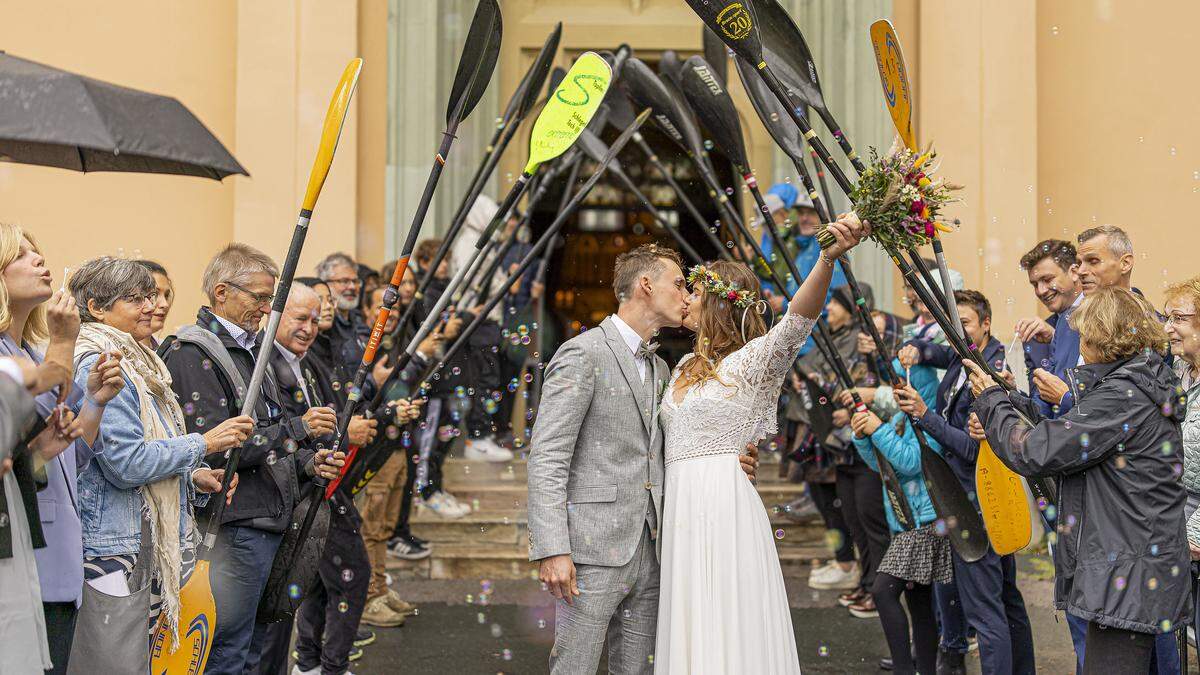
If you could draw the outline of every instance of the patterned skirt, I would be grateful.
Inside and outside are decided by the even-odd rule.
[[[877,571],[903,580],[925,585],[935,582],[948,583],[953,580],[953,567],[949,538],[936,535],[932,524],[894,535]]]

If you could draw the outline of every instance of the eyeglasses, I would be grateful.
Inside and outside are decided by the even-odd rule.
[[[156,289],[155,291],[143,294],[139,293],[131,293],[120,297],[120,300],[135,305],[156,304],[158,297],[158,293]]]
[[[268,294],[262,294],[256,293],[232,281],[225,281],[224,283],[252,297],[257,304],[268,304],[272,302],[275,296],[274,293]]]
[[[330,279],[325,281],[326,284],[340,286],[360,286],[362,282],[358,277],[354,277],[350,278]]]
[[[1186,314],[1173,313],[1168,315],[1165,320],[1165,325],[1179,325],[1188,323],[1191,319],[1195,317],[1196,313]]]

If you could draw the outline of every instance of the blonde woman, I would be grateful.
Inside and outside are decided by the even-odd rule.
[[[859,242],[868,230],[853,215],[828,226],[837,242],[824,252],[775,325],[768,331],[761,313],[765,308],[757,278],[745,264],[721,261],[693,268],[688,276],[692,289],[683,324],[695,332],[694,352],[680,360],[662,397],[661,411],[664,433],[665,482],[661,534],[661,583],[654,664],[656,673],[799,673],[799,664],[784,582],[767,513],[753,485],[745,480],[738,459],[746,446],[777,432],[776,411],[783,380],[821,313],[837,258]]]
[[[1170,632],[1189,618],[1189,558],[1184,516],[1186,493],[1177,471],[1185,459],[1180,436],[1186,404],[1174,374],[1163,360],[1169,339],[1152,308],[1132,292],[1115,286],[1091,290],[1069,321],[1078,332],[1084,365],[1069,370],[1067,379],[1076,403],[1069,412],[1055,419],[1042,419],[1028,398],[1007,394],[968,360],[975,400],[973,407],[992,446],[1004,463],[1026,477],[1058,478],[1057,521],[1062,524],[1055,549],[1056,604],[1070,614],[1088,621],[1084,673],[1147,673],[1157,634]]]

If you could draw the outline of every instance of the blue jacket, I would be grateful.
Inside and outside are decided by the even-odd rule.
[[[974,501],[975,489],[975,469],[979,446],[966,432],[971,403],[974,399],[967,381],[959,382],[963,369],[961,360],[952,348],[942,345],[918,340],[910,342],[921,351],[922,363],[946,371],[937,389],[936,400],[918,421],[919,426],[935,439],[944,450],[944,455],[966,491]],[[1005,356],[1003,343],[992,337],[981,353],[984,359],[998,371],[1003,371]]]
[[[191,471],[201,467],[206,447],[201,434],[192,433],[165,440],[145,442],[138,394],[126,376],[125,387],[105,407],[97,440],[95,458],[79,475],[78,482],[84,556],[89,557],[138,553],[140,544],[143,499],[139,487],[176,475],[180,477],[180,512],[179,534],[181,546],[186,545],[193,523],[191,503],[204,503],[209,495],[196,495],[191,480]],[[83,357],[76,369],[75,382],[78,387],[85,388],[88,375],[98,359],[98,354],[90,354]],[[192,541],[191,548],[200,542]]]
[[[791,242],[797,250],[794,260],[797,269],[805,279],[809,275],[819,261],[821,249],[815,236],[808,236],[796,235],[791,238]],[[848,284],[839,261],[834,268],[825,299],[825,304],[829,302],[833,289]],[[768,233],[764,233],[760,245],[764,253],[770,261],[773,249],[773,244]],[[789,299],[799,288],[799,284],[804,280],[790,279],[786,291],[786,295]],[[815,343],[810,335],[798,354],[803,355],[815,348]],[[775,292],[774,284],[764,281],[763,288]],[[783,243],[788,244],[786,238]]]
[[[868,438],[854,438],[854,443],[859,455],[872,470],[879,471],[872,447],[877,448],[895,470],[918,526],[933,523],[937,517],[924,484],[921,464],[920,447],[914,431],[902,411],[883,424]],[[912,369],[911,383],[926,401],[935,397],[938,382],[934,369],[928,366],[918,365]],[[885,495],[883,500],[889,527],[894,534],[903,530],[893,512],[889,501]],[[928,442],[933,451],[942,452],[935,438],[929,437]],[[903,375],[898,363],[893,361],[894,368]],[[898,427],[903,429],[903,433],[897,432]]]
[[[1043,343],[1035,340],[1031,340],[1023,343],[1024,357],[1028,379],[1029,391],[1032,392],[1036,390],[1033,377],[1033,371],[1038,368],[1049,370],[1053,366],[1052,359],[1052,343]],[[1060,313],[1054,313],[1046,319],[1047,323],[1056,328],[1061,317]]]
[[[1050,344],[1050,357],[1051,367],[1046,369],[1070,384],[1068,372],[1079,364],[1080,351],[1079,346],[1080,339],[1078,331],[1070,325],[1069,316],[1078,305],[1071,309],[1059,314],[1055,326],[1055,334]],[[1074,397],[1070,387],[1057,407],[1041,399],[1036,387],[1031,387],[1030,396],[1042,414],[1048,418],[1061,417],[1072,409],[1074,402]]]

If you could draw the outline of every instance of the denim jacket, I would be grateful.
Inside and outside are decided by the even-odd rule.
[[[192,504],[200,505],[207,501],[208,494],[197,495],[191,481],[191,472],[202,466],[206,445],[201,434],[192,433],[165,440],[145,442],[138,393],[126,376],[125,387],[106,406],[102,417],[94,460],[78,475],[78,495],[82,524],[84,556],[90,557],[137,553],[140,547],[142,499],[140,487],[176,475],[180,477],[180,512],[179,536],[182,547],[194,549]],[[88,375],[98,359],[98,353],[84,356],[76,369],[75,379],[78,386],[85,388]]]

